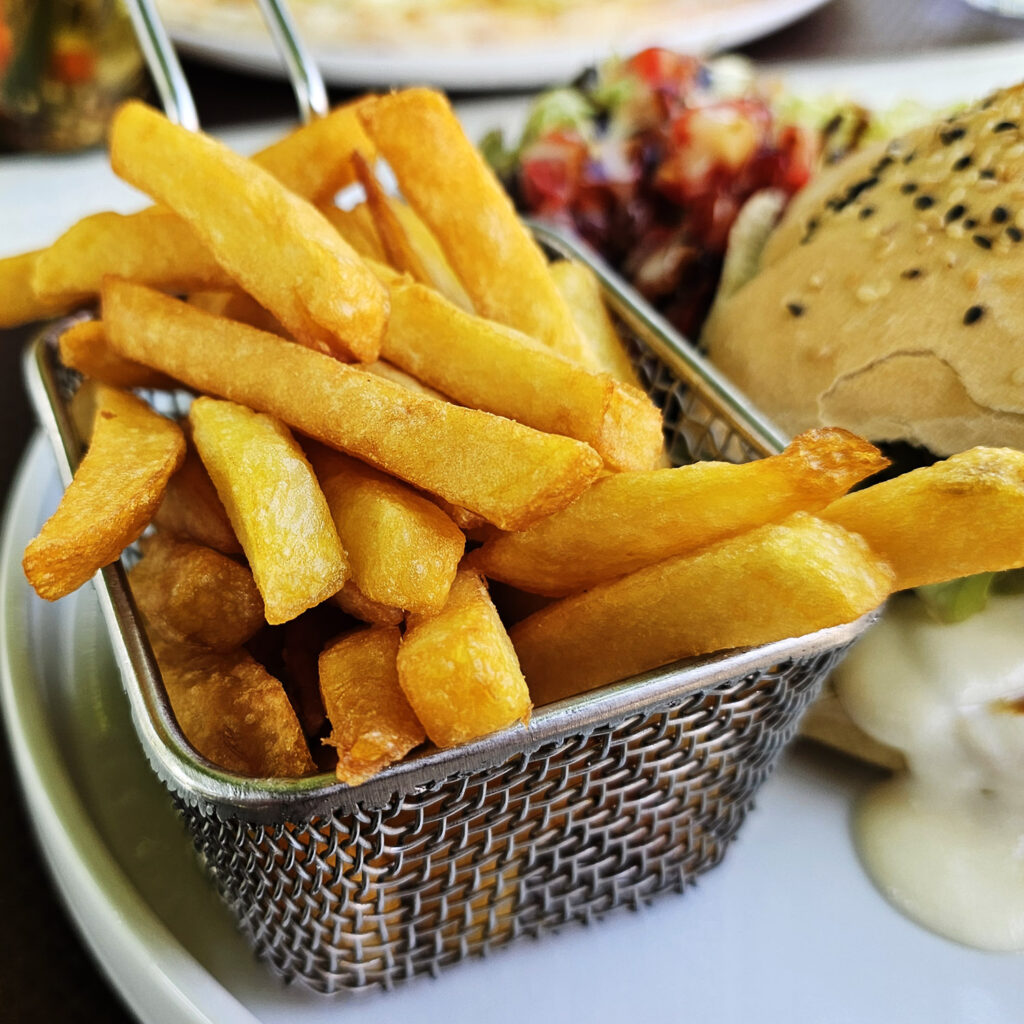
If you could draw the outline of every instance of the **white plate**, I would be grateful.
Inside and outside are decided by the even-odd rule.
[[[11,496],[0,560],[0,642],[4,712],[29,810],[61,892],[88,943],[135,1013],[148,1024],[308,1024],[423,1021],[553,1024],[570,1020],[705,1020],[734,1024],[756,1021],[808,1024],[898,1020],[907,1024],[961,1021],[977,1024],[1018,1024],[1024,999],[1024,975],[1019,957],[973,952],[928,934],[888,907],[861,873],[847,833],[851,801],[874,779],[869,770],[803,751],[791,755],[762,792],[758,805],[724,863],[684,896],[667,895],[640,913],[621,912],[590,928],[575,927],[452,968],[437,980],[418,980],[388,994],[328,999],[278,984],[252,957],[195,862],[189,841],[135,741],[91,587],[53,606],[34,598],[20,571],[21,551],[59,495],[51,455],[40,437],[31,447]]]
[[[303,5],[293,3],[300,28],[326,79],[336,84],[353,86],[427,83],[445,88],[478,90],[534,87],[571,78],[588,64],[614,53],[628,54],[646,46],[659,45],[693,53],[714,52],[766,35],[823,5],[828,0],[645,0],[641,3],[620,0],[610,22],[581,15],[560,30],[541,23],[532,41],[505,37],[453,42],[447,32],[434,40],[419,38],[395,19],[390,39],[359,43],[332,27],[322,12],[332,7],[332,0],[320,0],[320,16],[309,17]],[[228,65],[280,75],[282,64],[256,12],[256,4],[242,0],[160,0],[159,6],[172,38],[183,50]],[[343,6],[343,0],[333,0],[333,6]]]

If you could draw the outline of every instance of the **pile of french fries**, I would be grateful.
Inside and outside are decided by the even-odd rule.
[[[548,263],[439,93],[412,89],[349,103],[247,160],[209,137],[187,132],[140,103],[125,104],[111,126],[111,166],[158,204],[132,216],[102,214],[81,220],[48,249],[0,262],[0,324],[23,322],[99,302],[99,319],[77,321],[60,336],[61,359],[85,376],[74,405],[89,445],[71,486],[24,556],[25,575],[40,595],[52,601],[72,591],[141,537],[142,557],[128,577],[176,717],[197,752],[227,769],[252,776],[301,776],[333,765],[341,781],[358,785],[427,741],[445,748],[527,721],[533,708],[682,658],[799,635],[857,618],[903,587],[1024,563],[1024,453],[979,449],[886,483],[847,493],[887,463],[872,445],[838,428],[802,434],[780,455],[742,466],[714,462],[665,469],[660,413],[640,389],[590,271],[571,262]],[[153,412],[134,389],[171,389],[195,396],[183,422]],[[394,173],[402,198],[382,189],[376,174],[382,160]]]

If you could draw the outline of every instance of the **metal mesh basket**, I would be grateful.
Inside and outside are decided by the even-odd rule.
[[[258,954],[282,976],[324,993],[392,984],[572,921],[587,922],[617,907],[637,907],[658,892],[684,889],[721,859],[781,751],[828,672],[872,617],[800,638],[675,664],[535,711],[532,721],[449,751],[426,750],[353,789],[326,775],[297,780],[255,780],[229,774],[194,753],[176,724],[119,563],[96,575],[97,591],[142,747],[178,806],[206,869]],[[644,384],[663,413],[668,448],[676,464],[702,459],[746,460],[780,450],[786,439],[627,287],[573,242],[535,224],[535,233],[553,254],[592,262]],[[59,364],[55,327],[35,341],[26,358],[27,386],[67,484],[81,451],[69,404],[79,379]],[[149,0],[130,3],[166,109],[183,122],[194,122],[194,107]],[[323,108],[323,89],[277,0],[260,0],[279,39],[305,110]],[[183,397],[152,396],[165,410]]]

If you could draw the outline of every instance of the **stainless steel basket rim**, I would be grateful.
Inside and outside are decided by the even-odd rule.
[[[862,633],[878,614],[874,611],[854,621],[761,646],[683,660],[535,710],[530,721],[448,750],[427,749],[383,771],[362,786],[349,787],[327,773],[298,779],[255,779],[226,771],[198,755],[185,739],[171,711],[149,643],[140,627],[123,566],[119,561],[95,574],[94,583],[142,746],[156,773],[174,794],[189,804],[210,809],[222,818],[240,817],[259,823],[299,822],[330,812],[382,809],[397,799],[442,780],[490,769],[548,744],[626,720],[633,715],[663,711],[689,694],[796,659],[811,656],[851,642]],[[23,368],[30,397],[58,458],[65,485],[78,458],[71,425],[61,402],[54,400],[56,385],[52,372],[54,325],[47,327],[28,344]]]

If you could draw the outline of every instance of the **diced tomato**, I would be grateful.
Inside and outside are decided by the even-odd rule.
[[[662,48],[653,47],[641,51],[626,62],[626,71],[637,77],[652,89],[680,96],[695,82],[702,67],[702,62],[696,58],[682,55]]]
[[[588,157],[586,141],[574,133],[553,132],[534,142],[523,154],[520,182],[524,199],[529,209],[548,216],[561,213],[571,205],[579,187],[583,166]]]

